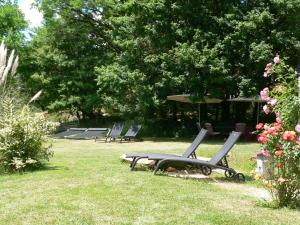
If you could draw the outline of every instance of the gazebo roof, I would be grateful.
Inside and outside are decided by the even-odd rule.
[[[267,101],[263,100],[262,100],[260,96],[254,96],[252,97],[239,97],[235,98],[227,99],[227,101],[236,102],[258,102],[256,103],[265,102]]]
[[[204,97],[204,100],[196,101],[192,101],[191,99],[191,95],[189,94],[183,94],[181,95],[173,95],[167,96],[167,100],[175,101],[179,102],[188,103],[194,103],[198,104],[205,103],[219,103],[223,101],[222,99],[206,97]]]

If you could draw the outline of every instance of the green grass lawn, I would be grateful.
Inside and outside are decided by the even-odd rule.
[[[226,182],[217,175],[212,179],[201,180],[177,178],[162,175],[158,176],[152,176],[151,172],[142,170],[131,172],[127,163],[120,162],[119,157],[122,153],[133,152],[152,152],[181,153],[190,142],[177,142],[164,140],[122,144],[116,143],[96,143],[92,141],[60,140],[54,140],[54,146],[55,155],[48,165],[47,169],[20,175],[0,175],[0,224],[150,224],[299,224],[300,218],[300,212],[295,210],[267,208],[258,203],[258,199],[248,194],[244,190],[260,185],[256,182],[249,180],[245,183]],[[259,149],[259,145],[240,143],[234,147],[229,163],[249,176],[254,164],[249,159]],[[204,156],[211,156],[221,144],[209,142],[207,144],[203,144],[199,153]],[[225,183],[225,186],[218,184]]]

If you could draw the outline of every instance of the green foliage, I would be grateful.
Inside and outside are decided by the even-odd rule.
[[[167,95],[173,94],[190,93],[196,97],[200,98],[208,93],[216,97],[226,98],[239,95],[250,96],[256,93],[257,89],[262,86],[263,82],[260,78],[260,72],[265,61],[270,59],[276,51],[290,55],[299,52],[299,24],[294,23],[299,19],[299,1],[292,1],[289,6],[283,6],[281,2],[275,1],[262,2],[226,1],[221,2],[205,1],[200,4],[196,1],[179,1],[175,2],[164,0],[154,1],[126,1],[115,6],[115,14],[107,19],[113,26],[112,38],[121,50],[114,59],[114,69],[118,66],[120,70],[126,66],[122,76],[129,76],[134,71],[138,70],[143,77],[142,85],[152,92],[141,93],[139,97],[148,103],[140,113],[154,111],[158,116],[164,111],[166,115],[169,108],[165,101]],[[122,93],[117,93],[102,87],[103,83],[98,82],[99,90],[107,92],[106,96],[117,101],[121,98]],[[115,76],[110,63],[105,70],[103,65],[98,80],[102,80],[101,76]],[[293,57],[290,61],[296,64],[297,58]],[[133,87],[138,91],[139,86]],[[281,22],[288,21],[288,25]],[[286,29],[291,26],[295,28]]]
[[[19,85],[15,76],[18,65],[18,56],[14,57],[14,49],[9,55],[3,41],[0,47],[0,64],[1,68],[0,75],[0,95],[1,99],[0,108],[0,167],[4,167],[7,171],[20,171],[41,165],[44,160],[48,160],[52,154],[50,150],[51,145],[47,145],[47,134],[54,129],[55,124],[47,121],[43,114],[34,113],[26,103],[25,94],[21,94]],[[38,99],[38,94],[33,97]]]
[[[0,125],[0,166],[3,167],[9,171],[23,171],[27,169],[31,169],[41,165],[45,160],[49,160],[53,153],[50,149],[52,145],[48,143],[47,133],[48,134],[55,129],[55,124],[48,121],[43,113],[35,113],[30,110],[29,106],[25,105],[21,109],[15,106],[15,102],[10,97],[2,101],[0,109],[1,114]]]
[[[265,151],[267,151],[274,163],[275,171],[273,179],[268,182],[268,186],[277,198],[279,206],[283,206],[300,207],[300,145],[299,138],[297,141],[297,133],[293,130],[295,129],[298,133],[300,130],[295,127],[300,118],[299,117],[300,99],[298,95],[300,91],[297,86],[298,80],[295,70],[293,68],[286,64],[284,59],[281,59],[277,54],[272,63],[268,63],[266,66],[264,76],[270,80],[271,93],[269,98],[269,89],[265,88],[261,93],[262,98],[267,100],[267,105],[264,106],[264,110],[268,115],[269,111],[269,108],[276,112],[276,119],[277,123],[268,125],[258,124],[259,133],[258,141],[262,142],[262,146]]]
[[[52,111],[68,111],[77,115],[80,119],[93,118],[95,113],[100,107],[100,103],[97,93],[97,85],[94,67],[102,65],[108,56],[106,54],[108,47],[106,40],[105,25],[101,25],[102,20],[96,20],[95,15],[101,13],[100,9],[89,10],[90,0],[85,3],[78,1],[41,1],[40,8],[44,13],[45,26],[37,30],[37,35],[32,41],[30,47],[33,50],[28,59],[31,63],[30,71],[23,79],[32,94],[37,92],[38,90],[43,89],[44,93],[39,102],[43,108]]]
[[[166,100],[166,95],[188,93],[200,99],[207,94],[225,99],[231,96],[252,96],[263,84],[260,74],[265,62],[276,52],[290,56],[289,63],[294,66],[299,62],[300,40],[299,14],[300,0],[295,0],[284,3],[276,0],[266,1],[204,1],[199,4],[197,0],[185,1],[155,0],[146,1],[136,0],[117,1],[105,0],[42,0],[37,2],[44,15],[46,25],[39,30],[32,43],[32,72],[23,79],[34,94],[43,87],[45,93],[40,102],[44,108],[54,111],[65,110],[75,112],[80,117],[92,118],[97,113],[105,112],[116,113],[131,117],[138,115],[142,118],[163,118],[170,115],[171,107]],[[114,85],[108,84],[113,81]]]
[[[3,1],[5,2],[0,2],[0,35],[1,39],[4,39],[7,45],[12,48],[19,49],[24,44],[24,40],[25,36],[22,32],[27,26],[27,24],[24,18],[24,16],[16,4],[9,3],[11,2],[9,1]]]
[[[274,73],[275,79],[273,83],[274,87],[271,93],[272,97],[278,100],[273,110],[277,112],[280,112],[280,116],[282,120],[285,127],[293,130],[299,118],[300,99],[298,95],[299,91],[297,85],[298,81],[295,70],[290,66],[286,64],[284,60],[280,60],[282,61],[274,66]]]

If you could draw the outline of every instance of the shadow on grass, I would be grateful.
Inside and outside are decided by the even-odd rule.
[[[37,168],[31,169],[33,170],[29,170],[26,172],[32,172],[47,171],[51,171],[56,170],[54,171],[61,170],[69,170],[69,168],[65,166],[55,166],[46,164],[44,165],[43,165]]]
[[[55,166],[49,165],[45,164],[47,165],[42,165],[38,167],[24,170],[22,171],[10,171],[3,169],[5,168],[0,168],[0,176],[3,175],[10,175],[19,174],[17,175],[32,173],[36,173],[44,171],[50,171],[65,170],[69,170],[69,168],[65,166]]]
[[[228,178],[224,176],[226,175],[221,176],[221,173],[215,172],[214,172],[212,176],[204,176],[200,171],[190,170],[178,170],[175,172],[168,172],[160,170],[159,170],[156,175],[157,176],[162,176],[179,178],[184,179],[201,180],[211,182],[226,182],[245,183],[232,178]],[[151,167],[142,166],[144,167],[138,166],[140,167],[135,167],[133,171],[137,171],[142,172],[140,171],[147,172],[152,172],[153,171]],[[247,175],[244,174],[245,178],[245,182],[250,182],[254,181],[254,177]]]
[[[159,176],[178,179],[192,180],[201,181],[208,183],[237,183],[242,184],[247,182],[247,180],[246,178],[246,182],[237,180],[233,178],[220,177],[210,176],[206,176],[200,177],[192,176],[196,174],[180,174],[176,173],[172,174],[168,173],[159,172],[155,175],[158,176]],[[197,174],[201,176],[203,174]]]

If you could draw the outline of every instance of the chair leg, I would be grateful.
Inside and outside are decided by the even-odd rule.
[[[160,160],[154,168],[153,175],[156,175],[157,172],[162,165],[166,162],[168,161],[166,160]]]
[[[136,158],[137,157],[133,157],[132,161],[131,162],[130,167],[131,169],[133,165]]]
[[[146,157],[137,157],[132,164],[131,169],[131,170],[135,170],[134,169],[137,163],[140,159],[144,158]]]

